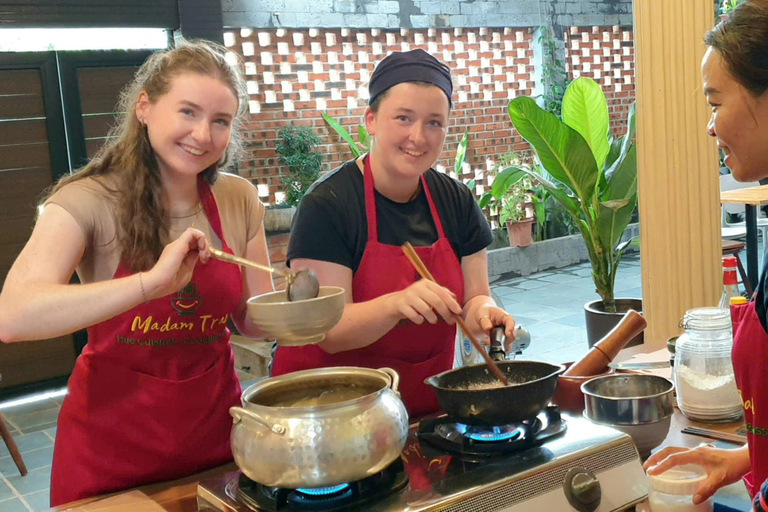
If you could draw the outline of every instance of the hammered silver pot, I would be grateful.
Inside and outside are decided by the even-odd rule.
[[[295,372],[265,380],[247,388],[242,395],[243,407],[231,407],[230,412],[234,419],[231,441],[235,462],[247,477],[260,484],[286,488],[325,487],[359,480],[377,473],[396,460],[405,444],[408,431],[408,414],[397,393],[399,377],[391,368],[373,369],[354,367],[332,367]],[[285,405],[292,398],[307,392],[314,394],[339,388],[354,389],[360,396],[324,405]]]

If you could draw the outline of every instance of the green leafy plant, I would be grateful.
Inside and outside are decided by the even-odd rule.
[[[606,311],[615,312],[614,287],[616,272],[623,253],[631,244],[618,244],[630,220],[637,201],[637,176],[636,149],[633,143],[635,128],[635,105],[630,106],[627,133],[623,136],[613,140],[609,134],[609,119],[607,102],[599,85],[589,78],[581,77],[570,84],[563,98],[562,120],[538,106],[531,97],[518,97],[511,101],[508,107],[510,119],[517,130],[533,147],[541,166],[551,177],[551,181],[528,167],[508,167],[497,176],[493,186],[507,189],[526,175],[540,184],[561,204],[577,226],[586,244],[592,267],[593,279]]]
[[[721,16],[725,16],[740,3],[740,0],[722,0],[722,2],[720,5],[718,14]]]
[[[356,142],[354,140],[348,131],[337,121],[329,116],[325,112],[321,112],[321,114],[326,123],[347,143],[354,158],[358,158],[364,153],[368,152],[370,149],[370,136],[366,129],[362,124],[358,124],[357,132],[360,145]]]
[[[513,183],[501,199],[501,208],[499,212],[499,220],[501,224],[519,222],[527,218],[526,203],[531,203],[531,181],[527,178],[523,178]]]
[[[536,184],[530,188],[530,195],[533,206],[534,214],[536,221],[536,226],[535,241],[541,241],[547,239],[548,212],[547,209],[548,203],[551,199],[551,195],[544,187],[539,184]]]
[[[454,164],[454,172],[457,177],[461,176],[463,164],[465,160],[468,143],[469,128],[464,131],[463,135],[458,144]],[[490,191],[486,191],[476,200],[479,206],[482,210],[488,205],[491,199]],[[466,184],[469,189],[474,193],[476,185],[476,179],[472,177]]]
[[[279,141],[276,148],[280,163],[288,167],[288,174],[280,178],[286,196],[285,203],[291,206],[297,205],[310,186],[316,181],[319,176],[322,160],[322,155],[312,151],[320,145],[321,139],[310,126],[297,126],[291,123],[280,128],[278,133]]]

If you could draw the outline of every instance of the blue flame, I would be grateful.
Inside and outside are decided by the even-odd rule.
[[[473,440],[489,442],[503,441],[517,437],[522,433],[522,429],[518,428],[502,427],[497,426],[485,428],[472,427],[458,422],[457,427],[458,432]]]
[[[299,492],[309,496],[316,496],[318,497],[331,495],[339,493],[349,488],[349,484],[342,484],[334,486],[317,488],[305,488],[295,489]]]

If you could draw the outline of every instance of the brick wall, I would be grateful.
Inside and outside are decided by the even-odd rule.
[[[632,27],[571,27],[565,33],[566,49],[566,68],[570,77],[587,76],[598,82],[602,87],[608,103],[612,134],[618,137],[626,134],[626,124],[629,107],[635,100],[634,59],[634,48]]]
[[[279,165],[275,150],[278,128],[289,122],[314,128],[324,141],[319,151],[324,155],[324,170],[330,170],[351,157],[348,147],[327,127],[320,114],[323,110],[354,134],[367,103],[367,83],[376,63],[389,52],[422,48],[437,56],[451,67],[455,86],[452,123],[438,164],[453,169],[456,146],[466,126],[471,130],[463,180],[467,181],[477,174],[481,177],[489,164],[510,148],[520,151],[527,151],[527,145],[512,129],[507,112],[507,103],[517,95],[533,95],[534,81],[532,34],[531,29],[480,29],[380,30],[313,30],[243,30],[225,33],[225,42],[244,57],[250,98],[250,114],[245,130],[246,154],[240,165],[239,173],[257,184],[263,201],[270,204],[281,199],[279,176],[285,170]],[[479,178],[477,193],[483,192],[483,180]]]

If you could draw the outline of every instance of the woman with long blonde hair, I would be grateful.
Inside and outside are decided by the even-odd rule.
[[[262,224],[264,208],[253,185],[236,175],[223,173],[237,149],[237,127],[247,101],[239,69],[227,62],[224,47],[198,40],[153,54],[142,66],[122,96],[117,110],[123,113],[109,141],[83,169],[59,182],[47,198],[32,235],[8,274],[0,299],[0,340],[9,342],[49,338],[88,328],[88,342],[73,371],[59,417],[52,470],[51,505],[157,481],[177,478],[231,460],[229,407],[239,404],[240,386],[235,373],[227,323],[230,319],[245,336],[259,333],[247,318],[245,303],[248,297],[273,290],[271,276],[210,259],[209,246],[268,264],[266,241]],[[76,271],[82,285],[68,283]]]

